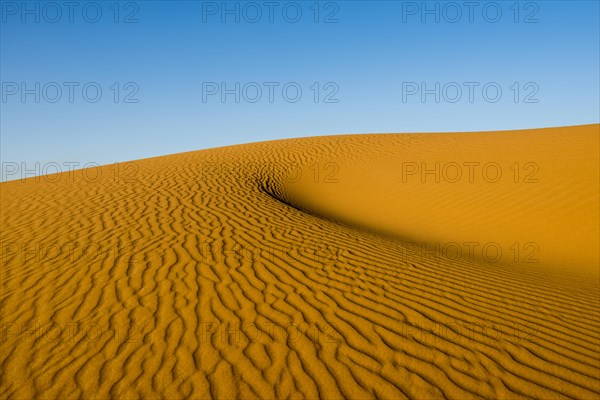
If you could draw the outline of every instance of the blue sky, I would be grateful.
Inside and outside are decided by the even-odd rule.
[[[0,74],[2,83],[0,155],[3,163],[59,163],[72,162],[102,164],[234,144],[292,137],[351,133],[461,131],[516,129],[599,123],[599,1],[478,1],[471,10],[464,2],[349,1],[208,2],[194,1],[81,2],[72,9],[64,2],[2,2]]]

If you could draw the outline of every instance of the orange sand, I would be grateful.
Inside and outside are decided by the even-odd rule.
[[[600,125],[489,133],[336,136],[265,142],[174,155],[1,184],[0,391],[1,398],[141,398],[148,399],[317,398],[456,399],[479,398],[563,398],[594,399],[600,398],[599,149]]]

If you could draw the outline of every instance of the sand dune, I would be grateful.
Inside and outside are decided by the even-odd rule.
[[[0,308],[2,326],[0,396],[6,398],[251,399],[319,398],[452,399],[483,398],[600,399],[599,174],[599,125],[527,131],[420,135],[351,135],[265,142],[172,155],[81,171],[0,184],[2,258]]]

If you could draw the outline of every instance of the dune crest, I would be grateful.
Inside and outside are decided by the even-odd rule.
[[[598,125],[529,131],[418,135],[354,135],[275,141],[191,152],[96,168],[88,172],[0,183],[2,258],[0,304],[2,330],[0,395],[5,398],[322,398],[507,398],[598,398],[600,394],[600,289],[598,279]],[[472,168],[488,166],[485,175],[468,175]],[[501,249],[503,258],[481,250]],[[491,175],[500,166],[502,176]]]

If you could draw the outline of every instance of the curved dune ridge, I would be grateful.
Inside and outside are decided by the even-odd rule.
[[[4,398],[284,399],[297,398],[317,399],[554,398],[598,399],[600,395],[600,296],[598,265],[599,125],[551,129],[490,133],[353,135],[274,141],[185,153],[0,184],[2,257],[0,315],[2,326],[0,396]]]

